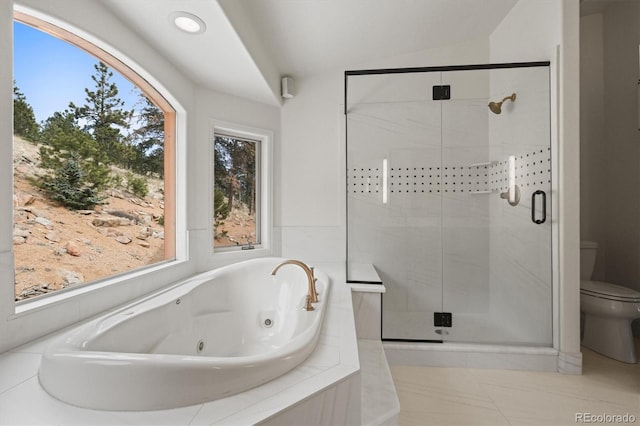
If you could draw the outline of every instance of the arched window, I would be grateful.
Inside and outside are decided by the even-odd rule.
[[[176,112],[166,99],[147,81],[113,55],[64,29],[16,10],[14,18],[14,228],[15,299],[19,302],[95,282],[176,258],[175,150],[176,130]]]

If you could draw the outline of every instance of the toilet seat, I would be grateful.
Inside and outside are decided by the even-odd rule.
[[[623,302],[640,303],[640,292],[629,288],[605,282],[595,281],[581,280],[581,293],[587,295],[604,299]]]

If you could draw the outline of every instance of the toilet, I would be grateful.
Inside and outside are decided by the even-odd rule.
[[[591,281],[591,277],[596,260],[597,242],[581,241],[581,273],[580,308],[584,315],[584,330],[582,345],[604,355],[626,363],[637,363],[637,358],[631,326],[631,322],[635,319],[640,318],[640,292],[618,285],[597,281]]]

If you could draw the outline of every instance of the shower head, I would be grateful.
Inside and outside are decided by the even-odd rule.
[[[502,99],[502,101],[498,102],[490,102],[488,105],[489,109],[495,114],[500,114],[501,112],[502,105],[506,100],[510,100],[514,102],[516,98],[516,94],[514,92],[513,94]]]

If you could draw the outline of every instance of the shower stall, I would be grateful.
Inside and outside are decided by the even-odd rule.
[[[358,283],[362,263],[373,265],[387,289],[382,298],[382,340],[390,341],[449,342],[550,347],[553,343],[551,175],[550,75],[548,62],[347,71],[345,75],[345,98],[347,167],[347,279]]]

